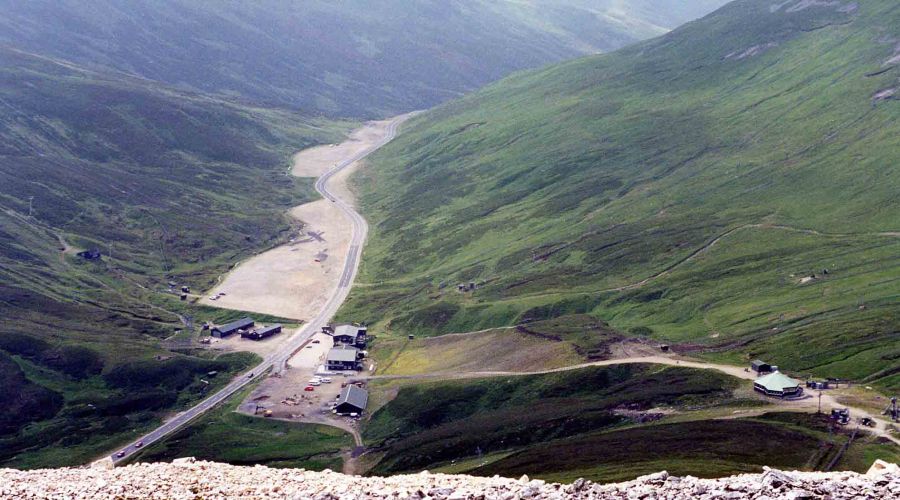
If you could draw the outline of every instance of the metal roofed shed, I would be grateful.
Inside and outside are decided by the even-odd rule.
[[[241,330],[245,330],[253,327],[255,323],[253,319],[248,317],[246,317],[222,326],[211,328],[211,336],[219,338],[225,338]]]
[[[764,373],[768,373],[773,371],[771,365],[762,361],[758,359],[751,362],[751,369],[756,372],[761,374]]]
[[[325,365],[327,370],[335,370],[339,371],[350,370],[360,370],[361,366],[359,360],[359,350],[353,347],[347,346],[333,348],[328,352]]]
[[[334,409],[335,413],[341,415],[358,414],[362,414],[366,408],[368,399],[368,395],[367,391],[351,384],[344,388],[341,393]]]
[[[280,333],[284,327],[280,324],[275,324],[267,327],[246,331],[241,334],[242,338],[258,341],[274,335]]]
[[[337,336],[340,335],[347,335],[355,337],[360,327],[348,324],[342,324],[335,327],[334,326],[333,335]]]
[[[359,347],[365,347],[367,340],[367,327],[350,324],[342,324],[330,328],[334,345],[344,344]]]
[[[795,397],[801,395],[803,391],[801,382],[777,371],[761,377],[754,382],[754,389],[769,396],[782,397]]]

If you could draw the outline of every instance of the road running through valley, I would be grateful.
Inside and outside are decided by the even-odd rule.
[[[251,370],[242,374],[221,389],[191,408],[176,415],[151,432],[139,438],[124,448],[118,450],[110,456],[114,464],[124,461],[145,447],[150,445],[184,426],[191,421],[211,409],[261,376],[271,369],[273,373],[278,373],[285,369],[288,359],[331,319],[347,297],[357,273],[361,254],[368,230],[368,226],[365,220],[353,207],[349,201],[341,199],[328,189],[328,182],[334,175],[377,150],[393,140],[401,123],[414,114],[408,114],[396,118],[388,125],[385,136],[374,145],[350,157],[339,162],[318,178],[315,188],[324,198],[334,203],[352,221],[352,237],[338,286],[332,295],[315,317],[306,323],[286,342]],[[117,455],[123,451],[122,457]]]

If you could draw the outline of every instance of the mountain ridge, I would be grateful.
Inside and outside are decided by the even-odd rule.
[[[662,32],[721,5],[725,0],[707,0],[697,5],[678,5],[662,0],[643,0],[636,6],[608,0],[573,0],[562,3],[467,0],[461,3],[399,0],[380,2],[357,0],[337,4],[318,0],[297,5],[273,1],[255,3],[166,0],[150,7],[117,0],[94,1],[89,8],[75,2],[48,2],[41,0],[25,3],[9,1],[0,4],[7,15],[0,23],[0,42],[59,57],[79,64],[116,69],[181,88],[331,116],[376,117],[425,108],[473,89],[516,70],[538,66],[577,55],[609,50]]]

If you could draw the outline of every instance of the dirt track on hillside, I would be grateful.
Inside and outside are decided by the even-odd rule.
[[[742,379],[750,381],[755,380],[758,376],[755,372],[737,366],[689,360],[681,357],[650,356],[631,357],[589,362],[554,369],[530,371],[476,371],[449,373],[439,373],[404,375],[370,375],[353,378],[357,380],[367,380],[390,379],[454,380],[509,376],[521,376],[557,373],[591,367],[625,364],[658,364],[691,368],[715,370]],[[821,409],[827,413],[836,408],[849,408],[853,417],[868,416],[875,420],[877,427],[864,429],[900,445],[900,440],[888,431],[888,422],[873,412],[839,403],[831,393],[821,393]],[[818,394],[813,394],[811,391],[796,399],[788,399],[768,398],[767,400],[776,403],[780,411],[815,412],[819,408]]]

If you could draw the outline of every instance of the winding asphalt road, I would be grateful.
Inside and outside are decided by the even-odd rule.
[[[328,181],[337,173],[382,147],[395,137],[400,124],[414,114],[408,114],[395,118],[388,126],[384,138],[374,145],[350,158],[343,160],[319,177],[314,188],[325,198],[331,201],[345,213],[352,222],[352,237],[339,283],[331,297],[316,316],[308,322],[280,347],[251,370],[234,379],[230,383],[195,406],[178,414],[151,432],[137,439],[126,447],[109,456],[115,464],[124,461],[143,448],[167,436],[214,407],[272,368],[273,373],[278,373],[285,369],[288,359],[331,319],[348,295],[356,275],[361,254],[368,230],[368,226],[364,218],[346,201],[339,198],[327,188]]]

